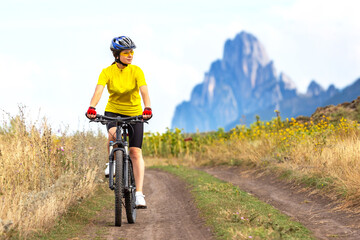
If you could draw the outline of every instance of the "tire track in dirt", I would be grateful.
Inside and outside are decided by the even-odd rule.
[[[336,205],[332,200],[326,197],[317,195],[288,183],[279,180],[274,176],[265,175],[258,177],[254,170],[246,170],[239,167],[214,167],[200,168],[204,171],[224,181],[229,182],[239,187],[243,190],[254,195],[266,203],[270,204],[295,220],[301,223],[314,233],[314,236],[320,239],[343,239],[356,240],[360,239],[360,218],[359,214],[355,214],[348,212],[339,210],[335,211]]]
[[[137,210],[137,218],[135,224],[127,224],[125,209],[123,207],[123,212],[122,227],[114,227],[114,210],[104,210],[98,214],[98,217],[87,226],[83,236],[79,236],[77,239],[107,239],[111,240],[128,239],[200,239],[214,239],[212,234],[209,228],[205,227],[203,220],[199,218],[198,211],[194,205],[192,197],[183,181],[176,177],[168,173],[152,169],[146,170],[144,192],[147,201],[148,209]]]

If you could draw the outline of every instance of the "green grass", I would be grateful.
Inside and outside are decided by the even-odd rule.
[[[309,174],[300,174],[296,171],[287,169],[281,169],[278,167],[270,167],[266,169],[273,175],[277,175],[279,179],[284,180],[288,182],[294,182],[298,184],[301,184],[309,189],[315,189],[322,190],[323,194],[333,192],[337,195],[343,195],[344,191],[343,187],[336,183],[336,179],[329,177],[324,176],[320,174],[311,173]]]
[[[68,239],[73,238],[83,233],[84,228],[88,225],[91,220],[93,220],[97,213],[106,208],[113,208],[113,192],[106,188],[107,187],[103,185],[98,187],[94,195],[89,198],[84,200],[80,203],[70,208],[68,212],[63,216],[59,220],[55,227],[51,231],[47,233],[41,233],[33,236],[29,239],[53,240],[57,240]],[[104,235],[104,229],[99,229],[95,231],[95,235]]]
[[[174,174],[185,180],[189,184],[197,206],[209,226],[211,226],[217,238],[222,239],[313,239],[311,232],[299,223],[293,221],[288,217],[269,205],[260,201],[254,197],[247,193],[242,191],[237,187],[229,183],[224,182],[204,172],[184,167],[176,166],[158,166],[157,168]]]

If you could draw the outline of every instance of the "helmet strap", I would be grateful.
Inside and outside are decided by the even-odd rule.
[[[122,62],[121,62],[120,58],[115,58],[115,62],[116,62],[126,67],[129,65],[127,64],[126,64]]]

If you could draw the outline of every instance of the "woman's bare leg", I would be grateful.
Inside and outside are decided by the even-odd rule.
[[[142,150],[140,148],[134,147],[130,147],[130,155],[133,165],[134,174],[136,186],[136,191],[138,192],[142,192],[143,190],[143,183],[144,179],[145,165],[142,154]]]

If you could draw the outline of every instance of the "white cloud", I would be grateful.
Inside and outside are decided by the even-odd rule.
[[[306,1],[296,1],[290,5],[276,6],[268,9],[267,17],[273,20],[267,23],[263,23],[252,25],[252,29],[257,29],[260,39],[264,44],[269,53],[269,56],[275,60],[275,66],[279,71],[283,71],[293,78],[303,92],[306,88],[308,84],[313,78],[325,87],[333,83],[339,87],[343,87],[353,82],[359,75],[359,55],[353,50],[360,46],[360,31],[355,31],[360,28],[360,16],[357,12],[360,6],[360,2],[356,1],[325,1]]]
[[[42,74],[43,70],[39,65],[32,61],[21,61],[21,59],[16,59],[10,56],[4,55],[0,55],[0,71],[2,80],[1,83],[1,88],[0,101],[1,103],[0,108],[6,112],[13,114],[17,113],[18,108],[18,104],[24,103],[33,104],[34,102],[33,96],[32,92],[34,91],[34,81]]]

